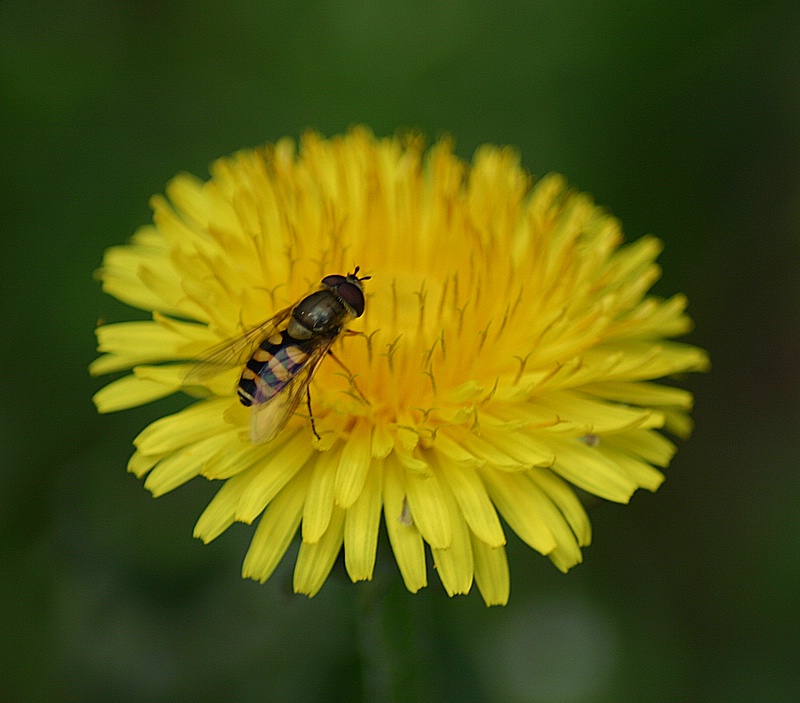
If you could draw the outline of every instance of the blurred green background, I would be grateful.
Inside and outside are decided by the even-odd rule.
[[[715,369],[685,382],[697,397],[695,436],[682,445],[658,494],[637,493],[630,506],[601,505],[591,512],[596,535],[582,565],[563,576],[546,560],[511,538],[512,597],[506,609],[486,609],[477,593],[450,601],[432,571],[429,588],[414,597],[399,589],[390,596],[395,619],[413,646],[420,679],[406,690],[409,700],[511,702],[800,701],[800,520],[798,232],[800,228],[800,5],[795,3],[373,1],[353,0],[335,3],[22,1],[0,1],[0,135],[2,166],[2,404],[0,408],[0,701],[350,701],[362,698],[360,654],[365,636],[355,617],[364,589],[335,574],[314,600],[288,595],[293,556],[264,587],[238,577],[252,528],[238,525],[208,547],[191,538],[193,524],[217,486],[199,480],[155,501],[125,469],[133,435],[180,402],[174,401],[98,418],[89,399],[103,381],[88,379],[96,320],[130,320],[135,314],[101,293],[92,276],[105,248],[122,242],[151,217],[147,199],[182,169],[204,177],[213,158],[312,128],[329,135],[363,122],[382,135],[413,126],[433,137],[451,132],[466,159],[481,142],[516,144],[532,174],[559,171],[622,219],[629,240],[651,231],[666,242],[659,293],[687,292],[698,328],[688,339],[710,350]]]

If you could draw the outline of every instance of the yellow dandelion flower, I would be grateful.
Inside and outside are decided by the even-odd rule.
[[[135,440],[129,468],[156,497],[200,475],[223,484],[196,524],[195,535],[208,543],[237,521],[257,524],[242,575],[265,582],[299,531],[301,544],[294,573],[294,589],[310,596],[319,592],[341,550],[352,581],[372,578],[381,516],[405,585],[412,593],[427,585],[426,544],[447,594],[468,593],[474,580],[487,604],[506,604],[511,583],[504,545],[508,528],[564,571],[581,561],[581,548],[590,543],[590,523],[574,488],[625,503],[637,488],[657,489],[676,447],[659,430],[685,437],[690,430],[691,393],[653,380],[709,367],[704,351],[669,340],[691,329],[683,295],[661,300],[646,294],[658,275],[659,240],[647,236],[623,247],[619,223],[554,174],[532,184],[513,149],[484,146],[469,165],[456,157],[447,138],[426,149],[418,136],[380,140],[361,127],[329,141],[314,133],[304,135],[297,152],[291,139],[215,162],[209,182],[180,174],[153,203],[154,222],[136,232],[129,244],[107,250],[100,274],[105,292],[152,313],[152,320],[102,325],[97,331],[101,355],[90,367],[93,374],[130,371],[95,394],[100,413],[125,409],[184,390],[197,399],[184,410],[151,423]],[[340,278],[322,287],[324,303],[341,305],[335,321],[349,330],[322,344],[314,332],[310,342],[333,348],[335,359],[307,346],[294,367],[286,357],[268,373],[249,371],[251,399],[256,384],[281,391],[245,406],[236,391],[245,363],[266,334],[277,346],[256,349],[260,364],[276,360],[275,349],[293,345],[297,332],[281,336],[293,307],[328,277],[350,274],[359,265],[364,299],[355,311]],[[268,429],[250,426],[256,412]],[[225,352],[209,351],[238,338]],[[310,378],[310,402],[301,392]],[[281,310],[277,325],[263,325]]]

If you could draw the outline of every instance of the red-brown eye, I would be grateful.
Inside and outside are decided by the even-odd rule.
[[[343,282],[336,288],[336,293],[347,305],[351,307],[354,312],[356,317],[360,317],[364,313],[365,301],[362,290],[357,286],[348,282]]]
[[[337,287],[342,284],[347,280],[345,276],[341,275],[329,275],[322,278],[321,284],[326,287],[336,290]]]

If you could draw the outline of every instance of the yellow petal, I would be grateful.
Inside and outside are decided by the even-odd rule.
[[[505,547],[492,547],[488,545],[473,534],[471,539],[475,576],[475,581],[487,606],[498,605],[507,605],[510,591],[510,577]]]
[[[435,445],[436,453],[442,455],[444,464],[452,462],[465,468],[475,469],[486,464],[486,460],[465,449],[463,445],[449,436],[445,431],[437,433],[435,440]]]
[[[242,497],[236,515],[236,519],[248,523],[255,519],[283,486],[301,469],[315,452],[306,432],[302,428],[293,435],[261,465],[252,469],[255,473],[246,493]]]
[[[405,479],[406,494],[412,518],[425,540],[433,547],[445,549],[451,545],[452,537],[452,527],[449,513],[445,506],[446,498],[439,480],[435,474],[427,476],[421,476],[411,473],[407,473]]]
[[[582,562],[583,557],[581,551],[573,540],[560,543],[558,547],[548,554],[547,556],[556,567],[561,571],[565,573],[574,566]]]
[[[334,505],[334,488],[337,468],[339,463],[339,451],[330,449],[319,454],[315,463],[303,511],[302,532],[303,541],[309,543],[316,543],[327,530]]]
[[[525,470],[534,464],[511,456],[502,445],[487,441],[485,437],[493,437],[491,430],[487,429],[483,436],[473,435],[466,436],[463,441],[463,446],[481,459],[488,465],[499,470],[512,472]],[[525,448],[537,451],[535,443],[531,442]],[[549,458],[542,452],[537,452],[537,457]],[[549,457],[551,464],[556,458],[552,453]]]
[[[173,220],[182,230],[176,238],[180,241],[190,238],[197,238],[197,232],[207,228],[213,207],[213,194],[210,187],[205,186],[203,182],[194,175],[186,173],[181,173],[173,178],[165,189],[169,199],[174,205],[174,211],[180,213],[181,217]],[[163,217],[172,213],[173,209],[162,197],[152,204],[159,216],[159,225],[163,224]]]
[[[93,396],[92,400],[100,413],[109,413],[138,406],[171,395],[178,389],[179,385],[170,386],[158,381],[146,380],[133,375],[127,375],[107,385],[101,389]]]
[[[321,588],[328,576],[342,547],[345,511],[335,506],[328,529],[319,541],[313,544],[302,542],[300,548],[294,572],[293,587],[295,592],[313,597]]]
[[[449,596],[468,593],[471,589],[474,573],[472,550],[469,530],[462,516],[452,493],[446,487],[441,491],[444,499],[440,509],[447,512],[447,519],[451,527],[451,536],[450,545],[444,549],[433,547],[431,550],[440,580]]]
[[[597,401],[571,391],[551,392],[535,398],[535,403],[553,412],[562,422],[571,423],[579,434],[612,432],[637,427],[660,427],[663,423],[663,417],[650,409],[645,409],[626,407],[613,403]]]
[[[226,435],[220,435],[212,436],[176,451],[158,463],[149,474],[145,483],[145,488],[151,491],[156,497],[164,494],[185,483],[198,475],[207,456],[230,440]]]
[[[160,461],[167,455],[166,453],[154,454],[150,454],[146,455],[136,450],[129,460],[127,470],[138,478],[142,478]]]
[[[371,580],[375,563],[382,502],[382,480],[383,468],[381,463],[372,465],[362,491],[353,505],[346,511],[344,537],[345,563],[349,576],[354,581]]]
[[[644,407],[651,406],[674,406],[687,409],[691,409],[693,402],[693,397],[690,392],[676,387],[640,381],[632,383],[607,381],[588,384],[581,388],[582,392],[591,394],[602,398]]]
[[[633,481],[639,486],[648,490],[655,491],[663,482],[665,477],[661,472],[649,464],[607,445],[609,443],[601,441],[600,445],[597,449],[622,468]]]
[[[147,265],[159,265],[165,258],[163,242],[159,242],[160,246],[153,246],[151,242],[134,243],[124,246],[108,248],[105,253],[102,267],[98,273],[103,283],[103,291],[132,306],[147,310],[158,310],[172,314],[179,311],[173,309],[165,309],[164,301],[143,285],[138,275],[141,268]],[[155,231],[151,226],[138,231],[145,233]],[[174,271],[171,280],[179,280]]]
[[[393,455],[406,471],[428,478],[431,474],[430,468],[427,462],[419,457],[408,452],[403,443],[395,441],[395,443]],[[402,434],[409,434],[407,431]]]
[[[372,459],[371,436],[371,427],[361,418],[354,427],[342,450],[336,476],[335,491],[335,500],[337,505],[343,508],[348,508],[355,502],[362,490]]]
[[[174,320],[167,321],[163,316],[154,315],[154,321],[142,321],[103,325],[96,330],[98,341],[98,351],[108,354],[96,360],[90,365],[90,372],[94,375],[113,372],[143,364],[192,357],[212,344],[214,338],[206,326]]]
[[[394,439],[385,422],[377,421],[373,429],[372,442],[372,457],[376,459],[383,459],[390,454],[394,446]]]
[[[496,512],[485,487],[478,474],[474,468],[459,466],[443,460],[438,462],[440,472],[455,497],[462,514],[473,533],[490,546],[497,547],[505,544],[506,540]]]
[[[692,418],[687,413],[682,410],[670,408],[666,408],[663,410],[665,417],[665,429],[674,435],[682,439],[686,439],[691,435],[694,425]]]
[[[573,484],[600,497],[616,502],[627,503],[631,496],[638,486],[620,466],[601,453],[577,439],[561,439],[554,436],[551,441],[557,457],[553,470]],[[643,432],[646,430],[634,430],[630,432]]]
[[[228,441],[220,446],[216,452],[210,453],[207,457],[201,472],[204,477],[210,480],[224,480],[246,471],[258,464],[264,464],[266,452],[262,446],[252,444],[244,437],[244,433],[241,429],[233,428],[227,432]],[[279,444],[286,441],[289,437],[285,436],[278,440]]]
[[[177,413],[162,418],[152,423],[134,439],[134,444],[141,453],[147,455],[164,454],[201,440],[211,434],[218,434],[225,431],[226,427],[222,415],[232,402],[229,398],[200,401]]]
[[[504,429],[497,427],[486,427],[482,432],[482,439],[507,456],[504,460],[496,455],[492,455],[488,462],[494,467],[503,470],[526,470],[533,466],[550,466],[555,462],[556,456],[552,448],[549,444],[549,436],[534,430],[524,429],[516,430],[508,428]],[[481,451],[487,450],[486,446],[482,445]]]
[[[296,533],[300,523],[310,472],[299,472],[278,494],[269,505],[260,520],[244,560],[242,574],[246,578],[250,578],[264,582],[270,577],[284,555]]]
[[[557,543],[550,526],[541,515],[546,499],[542,497],[541,493],[524,474],[499,472],[486,469],[480,471],[492,499],[503,517],[522,540],[541,553],[548,554],[556,548]]]
[[[529,480],[525,486],[526,490],[531,491],[531,496],[536,502],[536,508],[537,512],[548,527],[556,543],[556,548],[546,554],[560,570],[565,571],[582,561],[582,554],[575,534],[562,513],[557,506],[541,488],[535,480]]]
[[[253,477],[253,472],[246,472],[227,480],[220,489],[200,516],[194,528],[194,536],[208,543],[217,537],[234,523],[237,508],[242,497],[246,492]]]
[[[384,513],[388,536],[401,574],[406,588],[413,593],[427,586],[426,565],[424,543],[417,527],[402,519],[406,506],[406,498],[402,470],[391,454],[384,463],[384,482],[383,489]]]
[[[624,433],[609,435],[603,439],[603,446],[607,446],[621,450],[633,456],[637,456],[656,466],[667,467],[676,450],[675,445],[659,433],[649,430],[632,430]]]
[[[530,471],[529,475],[555,505],[569,525],[577,540],[579,546],[588,546],[591,542],[591,524],[583,505],[571,487],[563,480],[557,476],[549,469],[536,467]]]

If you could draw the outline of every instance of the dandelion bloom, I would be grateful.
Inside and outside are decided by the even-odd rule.
[[[101,389],[94,398],[99,412],[121,411],[183,390],[196,398],[184,411],[156,420],[138,435],[128,468],[158,497],[199,475],[222,485],[197,522],[195,535],[208,543],[235,522],[258,523],[243,565],[243,576],[266,581],[300,530],[301,543],[294,572],[294,590],[313,596],[322,586],[341,550],[352,581],[372,578],[381,513],[403,582],[412,593],[427,585],[426,543],[447,594],[468,593],[474,580],[487,604],[506,604],[511,586],[505,546],[508,528],[564,571],[581,561],[581,548],[590,543],[590,524],[575,487],[610,501],[627,502],[638,487],[655,491],[676,448],[660,430],[682,437],[690,432],[691,393],[653,380],[709,366],[704,351],[669,339],[691,329],[682,294],[664,300],[647,295],[658,274],[659,241],[649,235],[623,247],[619,222],[553,175],[533,183],[513,149],[482,146],[469,165],[455,156],[449,139],[425,148],[418,135],[380,140],[361,128],[328,140],[310,132],[296,149],[291,139],[216,161],[207,182],[179,174],[153,202],[154,223],[138,230],[128,244],[107,250],[100,275],[106,293],[153,314],[151,320],[101,325],[97,331],[101,356],[92,364],[91,373],[129,372]],[[254,444],[248,431],[250,412],[236,397],[241,364],[187,383],[197,359],[308,295],[326,275],[350,273],[357,264],[364,276],[365,309],[333,346],[337,360],[323,359],[310,386],[315,438],[304,402],[273,441]]]

